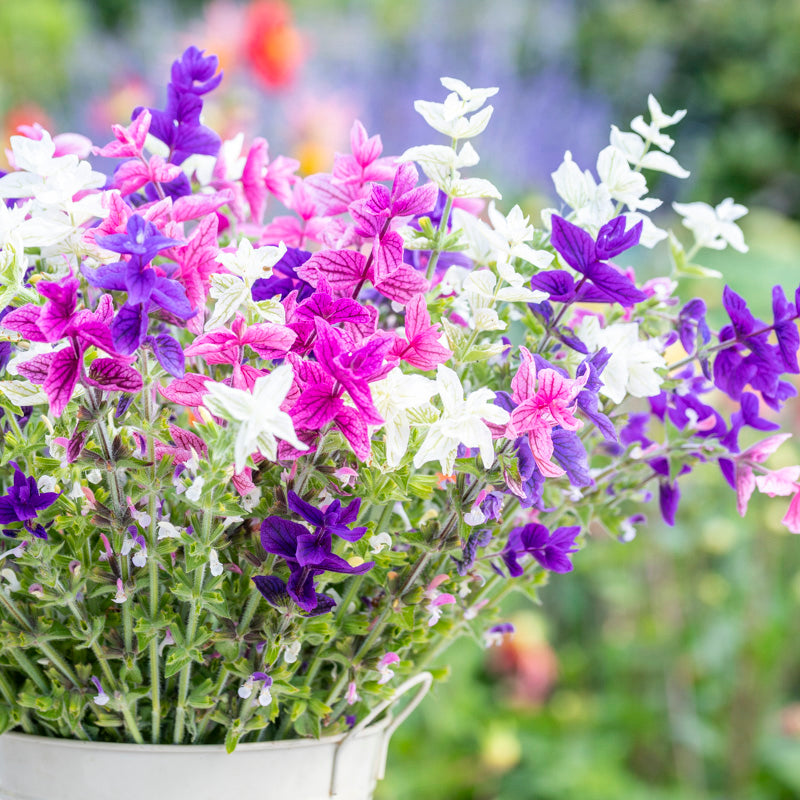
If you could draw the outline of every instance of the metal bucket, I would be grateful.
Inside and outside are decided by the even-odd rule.
[[[431,673],[422,673],[400,685],[391,699],[383,702],[348,733],[333,737],[241,744],[229,755],[222,745],[143,745],[88,742],[11,733],[0,735],[0,799],[7,800],[198,800],[371,800],[377,780],[383,777],[389,740],[396,729],[427,693],[432,681]],[[400,713],[374,722],[383,712],[388,711],[403,694],[415,687],[419,688]]]

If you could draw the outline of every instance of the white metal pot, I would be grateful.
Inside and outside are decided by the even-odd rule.
[[[208,800],[371,800],[377,780],[383,777],[389,740],[394,732],[427,693],[433,677],[425,671],[399,686],[391,699],[383,702],[347,734],[323,738],[240,744],[231,755],[220,745],[136,745],[90,742],[7,733],[0,736],[0,800]],[[419,688],[399,714],[373,722],[413,687]]]

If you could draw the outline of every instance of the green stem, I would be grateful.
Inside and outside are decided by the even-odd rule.
[[[448,194],[442,218],[437,230],[437,246],[431,253],[426,272],[426,278],[429,282],[433,279],[440,254],[442,252],[439,244],[446,230],[447,224],[453,205],[453,197]]]
[[[215,698],[219,699],[229,679],[231,674],[224,663],[220,665],[220,674],[216,685],[214,689],[214,694]],[[210,722],[214,707],[207,709],[207,710],[198,728],[195,739],[198,743],[202,743],[206,732]]]
[[[73,685],[77,687],[82,686],[81,682],[71,667],[53,647],[47,642],[38,642],[39,648],[42,652]]]
[[[159,607],[159,565],[157,555],[158,540],[157,535],[157,496],[155,490],[157,484],[156,477],[155,441],[152,430],[148,430],[146,434],[147,448],[147,459],[151,464],[152,483],[148,501],[148,515],[150,519],[147,542],[149,550],[148,559],[149,613],[152,625],[157,618]],[[161,695],[160,664],[158,635],[154,635],[149,644],[149,665],[152,709],[151,732],[151,742],[157,745],[160,741],[161,713]],[[142,352],[141,368],[144,384],[144,418],[149,429],[154,425],[157,413],[153,388],[150,381],[148,353]]]
[[[258,589],[252,589],[241,618],[237,626],[236,632],[239,637],[243,636],[251,622],[262,596]]]
[[[127,728],[135,742],[138,744],[144,744],[144,740],[129,706],[123,697],[118,692],[115,697],[119,709],[125,721]]]
[[[186,712],[186,702],[191,674],[192,663],[190,660],[180,671],[178,683],[178,700],[173,737],[173,742],[178,745],[183,740]],[[199,598],[202,592],[205,570],[205,563],[195,569],[195,578],[193,588],[193,598],[190,609],[185,632],[184,644],[187,649],[192,647],[199,619]],[[203,544],[208,544],[211,537],[211,529],[213,520],[212,505],[210,501],[208,506],[203,509],[200,539]]]

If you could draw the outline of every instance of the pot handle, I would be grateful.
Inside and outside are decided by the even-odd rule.
[[[384,778],[387,751],[390,740],[395,731],[419,704],[428,692],[433,682],[433,677],[430,672],[424,671],[410,678],[397,687],[391,698],[385,700],[378,704],[368,715],[350,730],[338,745],[334,759],[331,781],[330,798],[336,798],[340,796],[338,777],[338,759],[340,750],[351,738],[356,736],[385,711],[392,708],[405,694],[415,687],[419,687],[416,692],[405,706],[391,721],[383,733],[377,767],[376,780]]]

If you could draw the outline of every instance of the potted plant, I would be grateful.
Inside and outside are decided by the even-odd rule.
[[[762,406],[777,410],[794,391],[782,376],[798,373],[797,299],[773,289],[774,320],[762,323],[728,287],[722,297],[731,323],[712,333],[702,300],[677,301],[677,280],[711,272],[692,263],[701,247],[747,249],[735,220],[747,211],[733,202],[673,204],[695,239],[689,250],[648,216],[660,203],[647,195],[646,170],[684,177],[666,130],[680,121],[649,98],[649,122],[639,116],[597,156],[597,180],[567,155],[553,176],[561,204],[534,227],[517,205],[503,214],[494,184],[461,173],[479,162],[471,140],[490,123],[492,89],[474,89],[447,77],[444,103],[418,101],[416,109],[449,143],[414,147],[398,157],[383,157],[381,141],[355,122],[349,154],[336,156],[332,173],[299,178],[292,158],[270,158],[265,139],[224,141],[201,122],[203,99],[221,80],[216,58],[191,47],[173,64],[165,109],[140,108],[95,155],[118,160],[111,179],[92,169],[83,140],[29,127],[11,141],[14,170],[0,179],[3,447],[0,504],[0,795],[29,800],[153,796],[368,798],[383,768],[387,738],[437,675],[427,669],[455,637],[470,634],[488,645],[513,632],[498,616],[499,601],[513,589],[534,595],[551,573],[567,573],[590,527],[627,539],[644,520],[640,503],[657,490],[663,519],[671,525],[679,499],[678,480],[700,462],[715,462],[735,489],[742,514],[753,490],[792,497],[785,523],[799,532],[798,467],[772,471],[763,464],[788,434],[774,434],[742,450],[741,430],[775,431]],[[639,285],[624,253],[639,245],[657,250],[668,274]],[[381,716],[410,689],[414,698],[401,714]],[[288,209],[264,219],[267,203]]]

